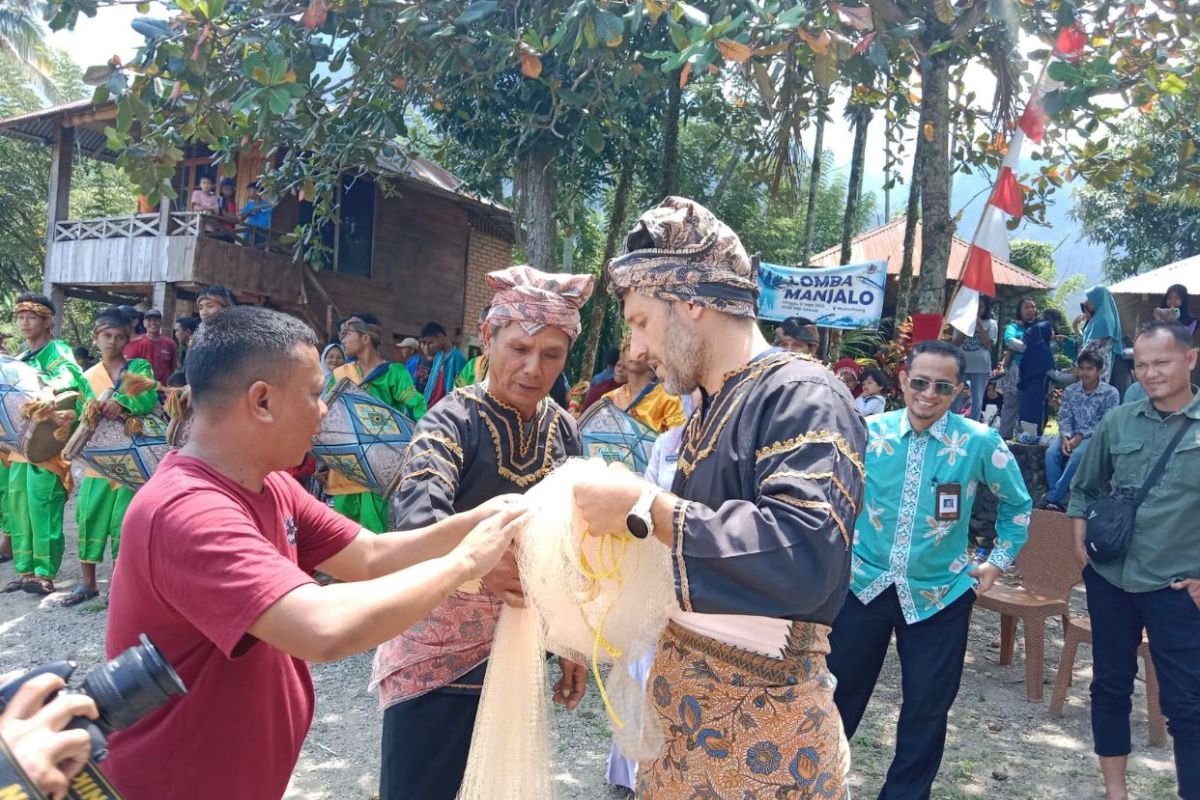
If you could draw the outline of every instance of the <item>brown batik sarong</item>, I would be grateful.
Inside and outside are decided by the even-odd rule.
[[[846,798],[849,750],[834,701],[835,680],[826,668],[825,655],[829,650],[827,626],[793,622],[782,658],[770,658],[695,633],[671,622],[660,641],[648,682],[650,697],[667,739],[657,759],[639,764],[637,797],[641,800],[828,800]]]

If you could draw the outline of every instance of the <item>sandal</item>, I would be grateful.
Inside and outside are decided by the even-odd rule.
[[[61,605],[65,607],[74,607],[99,596],[99,590],[87,587],[82,584],[77,584],[62,601]]]
[[[42,596],[49,595],[55,591],[54,585],[51,579],[40,576],[33,576],[24,582],[22,589],[27,593]]]
[[[6,584],[0,591],[4,593],[11,593],[23,590],[27,578],[19,575],[17,578]]]

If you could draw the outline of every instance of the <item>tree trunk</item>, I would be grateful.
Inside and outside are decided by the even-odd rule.
[[[663,123],[663,150],[660,162],[660,181],[658,189],[659,200],[678,193],[678,140],[683,88],[680,84],[680,74],[679,70],[672,75],[668,91],[668,102]]]
[[[898,283],[896,319],[897,326],[906,321],[909,315],[912,298],[913,270],[913,262],[916,228],[920,221],[920,204],[921,188],[920,184],[921,166],[925,151],[923,135],[918,127],[912,170],[909,182],[909,192],[906,209],[906,222],[901,265]]]
[[[556,202],[557,177],[554,165],[553,149],[534,145],[518,156],[513,186],[516,217],[517,244],[524,249],[528,263],[536,269],[547,272],[557,271],[556,246],[557,235]]]
[[[635,160],[632,154],[625,154],[616,183],[601,264],[606,265],[616,255],[617,245],[626,227],[628,197],[632,182]],[[581,364],[580,381],[590,378],[594,367],[609,300],[608,284],[602,269],[590,302],[590,323]]]
[[[857,217],[862,191],[866,144],[868,130],[873,114],[872,110],[864,106],[855,110],[855,135],[852,153],[852,160],[843,225],[842,244],[839,262],[846,265],[851,260],[852,240],[856,231]]]
[[[949,114],[949,62],[944,53],[925,58],[922,64],[922,101],[918,131],[925,140],[925,154],[921,162],[922,254],[920,272],[915,295],[915,308],[918,313],[939,314],[944,313],[945,287],[949,257],[955,225],[950,215],[948,118]],[[926,138],[925,131],[930,131],[932,135]]]
[[[825,118],[825,93],[821,92],[818,96],[816,108],[816,124],[811,165],[805,222],[800,263],[804,267],[808,267],[811,253],[817,196],[820,186]]]

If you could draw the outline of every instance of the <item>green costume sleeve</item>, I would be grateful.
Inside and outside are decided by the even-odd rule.
[[[454,384],[454,388],[461,388],[465,386],[471,385],[476,382],[476,367],[480,358],[477,357],[470,360],[467,364],[455,379]]]
[[[143,416],[153,411],[157,402],[157,392],[153,389],[148,389],[137,395],[130,395],[118,391],[113,393],[113,399],[130,414],[136,416]],[[144,359],[137,358],[130,361],[126,367],[126,372],[135,374],[155,381],[152,365]]]
[[[40,350],[31,361],[40,371],[47,386],[56,394],[71,390],[78,391],[85,401],[94,397],[91,388],[82,371],[75,361],[69,345],[60,340],[52,340]]]
[[[406,411],[414,421],[419,421],[427,410],[427,403],[425,397],[417,391],[408,370],[402,363],[392,363],[383,382],[386,387],[388,395],[385,401],[394,408]]]

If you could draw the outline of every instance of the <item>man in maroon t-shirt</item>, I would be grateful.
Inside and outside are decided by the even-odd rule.
[[[169,336],[164,336],[162,332],[163,323],[162,312],[156,309],[145,312],[144,319],[146,334],[133,340],[126,345],[124,353],[126,359],[143,358],[151,364],[155,378],[162,387],[166,385],[167,380],[174,371],[177,351],[175,341]]]
[[[189,444],[168,456],[130,504],[122,530],[122,554],[111,589],[107,645],[110,657],[137,643],[138,633],[147,633],[179,674],[189,691],[110,740],[111,756],[101,766],[126,799],[269,800],[283,796],[313,715],[314,691],[306,661],[329,661],[372,648],[419,621],[461,584],[490,572],[511,540],[517,505],[510,497],[411,533],[374,535],[322,505],[281,470],[302,461],[326,411],[322,398],[324,379],[313,333],[300,321],[274,311],[244,305],[222,311],[208,319],[192,341],[187,366],[194,420]],[[346,582],[322,588],[311,577],[316,569]]]

